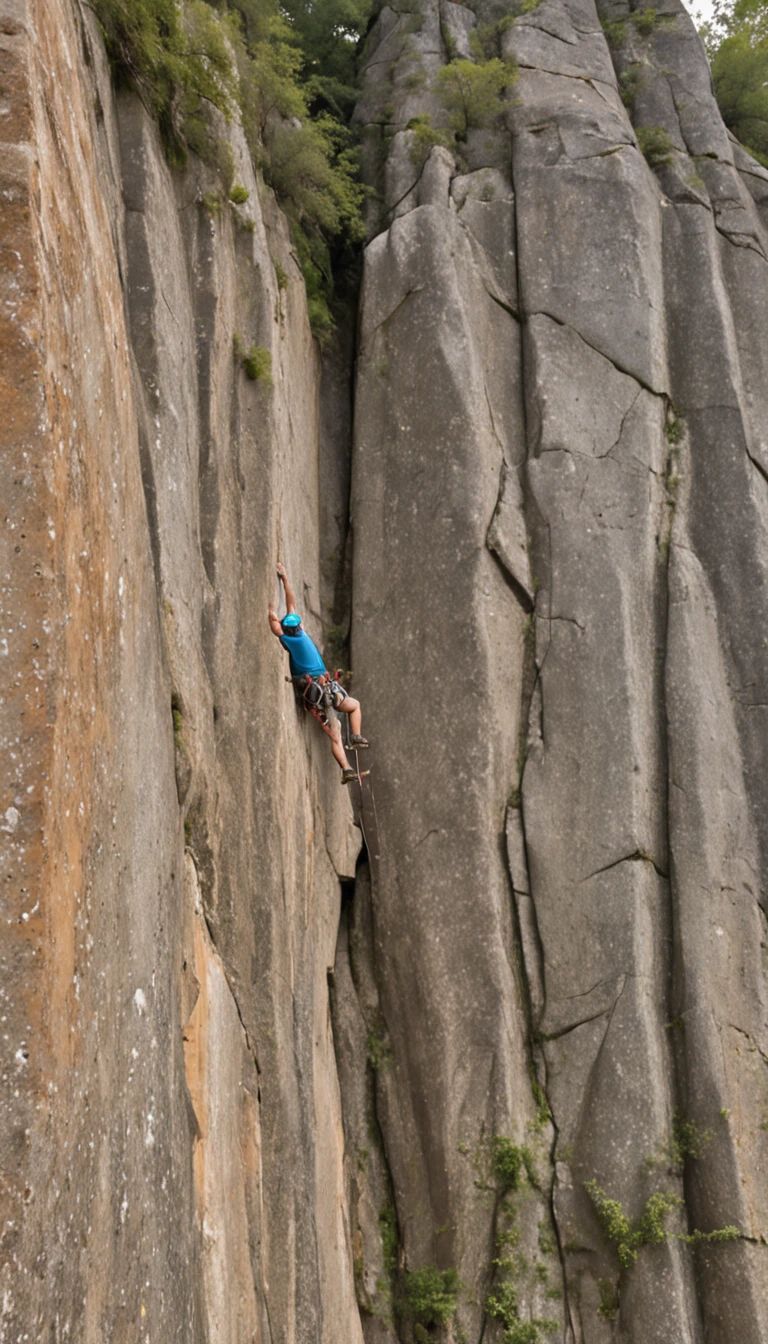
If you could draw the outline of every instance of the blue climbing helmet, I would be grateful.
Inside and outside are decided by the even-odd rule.
[[[293,612],[286,615],[282,620],[281,625],[283,629],[290,629],[298,627],[301,623],[301,619],[298,613]]]

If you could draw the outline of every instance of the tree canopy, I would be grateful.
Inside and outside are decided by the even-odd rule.
[[[254,161],[276,194],[288,218],[307,289],[310,315],[315,333],[322,337],[334,327],[329,305],[333,291],[330,246],[343,249],[362,240],[361,209],[365,191],[358,179],[356,146],[348,122],[354,102],[355,52],[370,12],[371,0],[220,0],[94,0],[116,83],[134,87],[159,123],[172,162],[183,164],[188,150],[216,160],[216,144],[212,146],[204,107],[210,103],[228,117],[240,113]]]
[[[729,129],[759,162],[768,168],[768,0],[715,0],[713,20],[699,26],[710,59],[716,96],[724,120]]]

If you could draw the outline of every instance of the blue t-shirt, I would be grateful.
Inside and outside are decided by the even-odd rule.
[[[322,675],[327,671],[315,642],[301,629],[298,634],[290,636],[280,635],[280,643],[290,654],[290,670],[292,678],[308,674],[314,677]]]

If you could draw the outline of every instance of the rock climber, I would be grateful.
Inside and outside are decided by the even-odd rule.
[[[331,677],[314,642],[302,628],[293,591],[284,566],[280,562],[277,566],[277,574],[284,588],[287,611],[282,619],[277,616],[274,605],[270,602],[268,618],[271,630],[289,654],[291,679],[302,692],[305,706],[319,721],[330,738],[333,755],[342,770],[341,784],[345,785],[359,779],[358,772],[351,767],[342,743],[340,722],[330,714],[331,709],[349,715],[351,730],[350,745],[357,750],[367,748],[370,744],[361,734],[361,710],[359,702],[348,695],[339,682]]]

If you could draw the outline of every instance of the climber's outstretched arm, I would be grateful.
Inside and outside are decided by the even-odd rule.
[[[282,633],[282,628],[278,617],[275,611],[274,605],[270,602],[268,610],[268,620],[272,633],[279,638]]]
[[[289,581],[285,568],[281,563],[277,563],[277,573],[283,585],[285,592],[285,597],[287,608],[287,613],[290,614],[296,612],[296,604],[295,595]]]

